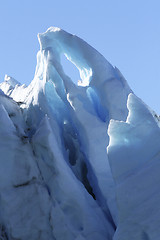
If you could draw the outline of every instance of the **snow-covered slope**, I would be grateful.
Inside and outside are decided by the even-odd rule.
[[[4,82],[0,84],[0,159],[1,163],[0,176],[0,222],[1,230],[0,235],[1,239],[44,240],[109,240],[113,239],[129,240],[137,225],[142,226],[143,218],[137,207],[137,219],[133,213],[135,204],[141,205],[143,200],[137,192],[137,199],[131,191],[132,186],[136,189],[135,182],[125,183],[123,189],[120,181],[127,178],[128,172],[134,173],[147,163],[157,152],[159,128],[150,111],[135,97],[124,78],[118,69],[113,67],[103,56],[81,39],[58,28],[51,27],[44,34],[39,34],[40,50],[37,55],[37,65],[34,79],[28,87],[19,83],[13,78],[6,76]],[[81,81],[76,84],[64,72],[61,60],[63,54],[80,70]],[[131,239],[147,239],[149,230],[145,231],[143,226],[143,231]],[[134,196],[125,207],[125,197],[126,191],[130,198]],[[133,132],[126,132],[132,121],[134,125]],[[143,173],[141,177],[145,187],[147,173]],[[135,161],[128,161],[128,153],[133,159],[135,155]],[[156,237],[158,229],[151,227]],[[136,115],[131,109],[138,109]],[[146,196],[151,193],[144,189]],[[147,146],[149,153],[143,151]],[[155,136],[156,144],[151,140]],[[147,184],[155,184],[153,180]],[[149,141],[152,143],[150,152]],[[128,95],[130,100],[127,107]],[[150,125],[150,132],[146,129]],[[129,218],[129,231],[127,224]],[[146,120],[146,126],[142,121]],[[132,219],[136,223],[132,225]],[[141,232],[140,226],[137,231]],[[153,216],[153,221],[157,218]],[[152,128],[152,119],[154,123]]]

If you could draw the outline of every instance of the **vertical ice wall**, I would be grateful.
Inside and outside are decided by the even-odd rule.
[[[130,93],[128,100],[128,104],[129,114],[125,122],[116,121],[112,120],[109,125],[109,131],[110,142],[108,148],[108,155],[113,177],[115,181],[116,189],[116,195],[118,210],[118,226],[113,239],[118,240],[122,239],[125,240],[131,239],[136,240],[143,240],[151,239],[158,240],[160,235],[160,211],[159,207],[160,197],[160,188],[159,184],[160,180],[160,137],[159,120],[156,114],[150,111],[144,103],[134,95]]]

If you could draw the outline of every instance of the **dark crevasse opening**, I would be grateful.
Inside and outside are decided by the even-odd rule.
[[[74,174],[77,178],[84,186],[88,192],[93,198],[93,199],[97,200],[98,204],[106,209],[105,212],[106,216],[110,219],[110,221],[115,229],[115,225],[109,210],[104,202],[104,197],[103,197],[99,188],[97,180],[95,175],[94,174],[89,162],[81,148],[81,142],[79,138],[79,134],[72,122],[72,120],[70,117],[70,112],[66,104],[59,97],[55,91],[54,86],[55,85],[48,82],[47,85],[48,90],[46,91],[49,104],[51,107],[55,117],[56,117],[59,125],[61,129],[62,138],[64,145],[64,153],[66,156],[66,160],[70,166]],[[97,106],[97,111],[99,111],[97,103],[98,100],[95,94],[95,99],[93,96],[93,101],[96,106],[95,107]],[[51,88],[50,83],[52,86]],[[98,200],[97,198],[98,195]]]
[[[148,235],[144,230],[142,233],[142,240],[150,240],[150,237]]]
[[[68,154],[68,160],[71,168],[77,178],[81,181],[88,192],[94,199],[96,199],[93,189],[89,182],[88,177],[88,172],[87,163],[86,165],[87,160],[85,159],[85,155],[81,152],[80,148],[80,144],[79,142],[76,134],[71,127],[69,123],[65,123],[64,126],[63,135],[64,143],[66,150]]]
[[[95,200],[95,194],[94,196],[93,190],[88,180],[88,170],[86,164],[86,160],[84,155],[81,151],[80,148],[80,144],[75,129],[72,125],[72,121],[70,118],[69,110],[68,107],[67,102],[64,102],[56,90],[56,85],[53,81],[49,80],[45,85],[45,90],[46,98],[48,102],[50,108],[56,120],[62,131],[62,139],[64,143],[64,146],[66,150],[68,155],[67,157],[71,168],[75,175],[83,184],[87,190],[92,196]],[[54,73],[55,72],[54,68],[52,68],[52,78]],[[71,65],[73,66],[72,62]]]
[[[5,240],[9,240],[9,239],[6,228],[5,227],[3,224],[0,224],[0,239]]]

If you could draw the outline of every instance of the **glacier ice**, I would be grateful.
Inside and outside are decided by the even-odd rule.
[[[115,181],[116,195],[118,210],[118,227],[113,239],[122,239],[126,240],[131,239],[136,240],[151,239],[158,240],[159,236],[160,222],[159,223],[160,214],[159,205],[160,195],[159,186],[160,176],[159,172],[160,162],[160,137],[159,120],[158,116],[145,105],[139,98],[132,94],[130,94],[127,102],[129,113],[126,122],[112,120],[109,125],[109,129],[110,143],[108,147],[108,153],[112,174]]]
[[[0,174],[0,239],[44,240],[48,239],[65,240],[101,240],[158,239],[158,217],[159,213],[157,208],[152,208],[153,205],[158,205],[159,196],[158,185],[159,134],[158,117],[134,95],[120,71],[112,66],[102,55],[80,38],[55,27],[51,27],[44,33],[38,35],[40,50],[37,55],[37,65],[34,78],[29,86],[22,85],[10,76],[5,76],[4,82],[0,83],[0,159],[1,163]],[[61,59],[63,55],[79,70],[81,80],[76,83],[65,73]],[[151,196],[155,194],[155,199]],[[153,224],[149,224],[151,220]]]

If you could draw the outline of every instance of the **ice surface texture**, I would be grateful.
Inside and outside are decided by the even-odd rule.
[[[126,240],[130,239],[137,240],[158,240],[160,236],[160,210],[159,206],[160,198],[160,189],[159,185],[160,179],[160,137],[159,120],[158,116],[154,113],[139,99],[131,93],[128,98],[128,104],[129,114],[126,121],[127,122],[111,120],[109,128],[110,143],[108,147],[108,154],[113,177],[115,181],[116,191],[116,197],[118,209],[118,227],[113,239],[117,240],[121,239]]]
[[[37,65],[34,78],[29,86],[22,85],[12,78],[6,75],[4,82],[0,84],[0,159],[1,163],[0,174],[0,239],[27,240],[103,240],[158,239],[158,219],[159,213],[157,208],[159,196],[158,192],[158,153],[159,133],[158,120],[154,119],[153,114],[142,102],[135,97],[124,78],[118,69],[113,67],[101,54],[81,39],[58,28],[51,27],[44,33],[38,35],[40,50],[37,55]],[[77,67],[80,73],[81,80],[74,83],[64,71],[61,59],[63,55]],[[147,178],[148,174],[152,178]]]

